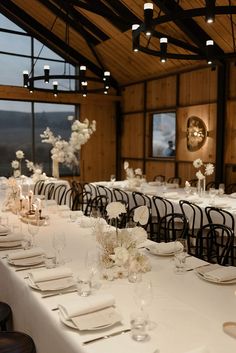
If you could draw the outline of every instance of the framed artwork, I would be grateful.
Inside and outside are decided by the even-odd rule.
[[[175,157],[176,149],[176,112],[170,112],[154,113],[152,119],[152,157],[171,158]]]

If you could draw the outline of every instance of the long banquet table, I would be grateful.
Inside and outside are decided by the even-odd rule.
[[[129,332],[83,346],[84,341],[129,327],[130,314],[137,309],[133,297],[134,285],[126,279],[119,279],[112,281],[101,280],[101,288],[96,292],[113,294],[115,298],[117,309],[123,316],[122,324],[102,331],[82,332],[67,327],[60,321],[57,310],[52,311],[62,299],[69,301],[76,297],[78,293],[72,293],[61,296],[42,298],[41,293],[30,288],[27,282],[27,270],[16,272],[14,267],[9,265],[4,255],[15,250],[0,252],[0,300],[8,302],[12,306],[13,314],[14,329],[23,331],[31,335],[35,342],[37,349],[37,353],[76,353],[80,352],[103,353],[120,353],[122,350],[126,352],[151,353],[156,350],[160,353],[186,353],[199,348],[201,353],[236,353],[236,340],[224,333],[222,328],[223,322],[236,321],[236,284],[224,285],[207,282],[199,278],[194,271],[188,271],[182,275],[177,275],[174,271],[173,257],[163,257],[152,255],[144,249],[143,250],[150,258],[152,270],[143,275],[143,279],[151,279],[153,286],[154,298],[149,310],[150,319],[156,323],[155,327],[149,332],[150,340],[140,343],[133,341]],[[52,252],[52,234],[64,230],[66,237],[65,257],[67,261],[65,266],[71,268],[77,277],[85,256],[86,249],[96,248],[96,243],[92,228],[83,228],[81,222],[70,223],[68,218],[63,218],[60,210],[55,214],[55,209],[51,213],[49,208],[44,210],[50,217],[50,225],[40,227],[37,239],[38,245],[48,252]],[[187,260],[187,266],[191,268],[202,263],[197,259],[190,257]],[[10,222],[15,222],[16,216],[9,213]],[[23,223],[23,232],[27,233],[27,227]]]

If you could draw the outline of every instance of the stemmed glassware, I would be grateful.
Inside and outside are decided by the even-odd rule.
[[[65,235],[64,232],[57,232],[53,234],[53,237],[52,244],[56,254],[56,266],[59,266],[64,264],[64,259],[62,255],[62,252],[66,245]]]
[[[36,238],[35,240],[37,233],[38,235],[39,229],[39,218],[37,217],[36,219],[32,220],[29,219],[28,222],[28,232],[30,236],[31,240],[30,242],[31,244],[30,248],[31,247],[35,247],[36,245]]]

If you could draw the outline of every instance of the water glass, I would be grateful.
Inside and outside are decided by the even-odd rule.
[[[175,242],[174,251],[175,271],[177,274],[181,274],[185,273],[186,269],[186,265],[187,249],[187,240],[182,238],[178,238]]]
[[[53,234],[53,241],[52,239],[53,248],[55,249],[56,257],[56,266],[59,266],[64,264],[64,260],[62,254],[62,252],[66,245],[65,235],[64,232],[58,232]]]
[[[148,316],[145,312],[141,311],[137,311],[139,312],[132,313],[131,316],[130,325],[131,323],[131,336],[134,340],[139,342],[146,341],[149,337],[148,333],[147,332]]]
[[[91,293],[91,279],[89,275],[90,274],[82,274],[77,277],[77,291],[79,295],[79,296],[86,297],[90,295]]]
[[[218,194],[219,196],[223,196],[225,191],[225,186],[222,182],[221,184],[219,184]]]
[[[70,211],[70,220],[72,223],[76,222],[77,218],[77,213],[74,211]]]

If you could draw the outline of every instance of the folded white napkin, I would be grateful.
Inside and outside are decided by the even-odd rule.
[[[236,198],[236,193],[234,193],[236,192],[232,193],[231,192],[230,197],[235,198]]]
[[[236,267],[230,266],[226,267],[224,266],[220,266],[210,271],[206,271],[204,274],[204,277],[208,279],[220,282],[228,281],[236,279]]]
[[[55,268],[51,269],[48,269],[40,270],[32,272],[29,272],[29,276],[31,280],[35,283],[57,279],[68,277],[70,277],[74,274],[73,273],[69,268]]]
[[[177,198],[178,197],[178,193],[176,192],[168,192],[164,194],[164,197],[167,198]]]
[[[35,249],[24,250],[15,252],[11,254],[8,254],[8,259],[11,260],[23,259],[31,257],[35,257],[40,256],[44,254],[44,252],[43,250],[39,248],[35,248]]]
[[[0,237],[0,245],[1,243],[10,242],[14,242],[18,241],[18,242],[22,240],[24,237],[23,235],[19,233],[20,234],[9,234],[5,236]]]
[[[113,296],[109,294],[96,294],[86,297],[78,297],[75,299],[69,301],[65,299],[61,302],[58,305],[58,307],[63,316],[66,320],[68,320],[74,317],[92,312],[108,307],[109,307],[115,304],[115,300]]]
[[[154,254],[169,254],[182,250],[183,247],[181,243],[177,241],[178,242],[166,242],[168,243],[163,242],[159,243],[155,243],[148,245],[149,250]]]
[[[0,225],[0,235],[5,234],[6,234],[10,231],[9,230],[6,226],[2,225]]]

